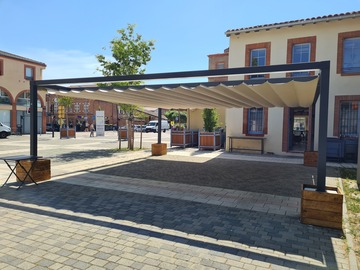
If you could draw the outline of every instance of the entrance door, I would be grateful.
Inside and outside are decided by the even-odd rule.
[[[305,152],[306,148],[308,136],[309,124],[309,108],[289,108],[289,128],[288,141],[289,151],[296,152]]]

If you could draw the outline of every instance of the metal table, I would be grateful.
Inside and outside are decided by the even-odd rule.
[[[2,186],[3,187],[4,187],[12,175],[14,174],[21,183],[18,187],[18,189],[24,184],[27,177],[29,177],[31,181],[37,185],[37,184],[32,177],[30,173],[33,168],[35,163],[38,158],[42,158],[39,156],[23,155],[19,155],[17,156],[12,156],[0,157],[0,160],[3,160],[11,171],[8,177]],[[23,178],[18,176],[15,169],[19,166],[25,172],[25,176]],[[21,164],[21,161],[26,161],[24,160],[29,160],[33,161],[28,169]]]

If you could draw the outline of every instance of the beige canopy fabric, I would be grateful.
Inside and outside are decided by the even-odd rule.
[[[170,108],[196,109],[209,108],[278,107],[310,107],[314,100],[318,84],[319,77],[307,77],[306,79],[302,78],[292,78],[285,81],[268,79],[245,81],[229,81],[218,83],[190,83],[167,85],[148,85],[134,86],[114,87],[110,86],[106,87],[82,86],[66,87],[55,85],[46,85],[41,87],[47,89],[48,93],[77,98],[84,98],[96,100],[101,100],[116,103],[134,104],[145,107]]]

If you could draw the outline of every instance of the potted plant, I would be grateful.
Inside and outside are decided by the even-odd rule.
[[[215,108],[205,108],[203,111],[202,116],[204,123],[204,130],[203,132],[199,132],[199,139],[198,141],[199,149],[214,149],[212,150],[220,149],[221,144],[220,139],[220,134],[219,132],[215,132],[215,128],[217,125],[219,116]]]

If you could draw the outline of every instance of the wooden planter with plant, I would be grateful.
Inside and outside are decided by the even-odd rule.
[[[217,109],[211,108],[213,109],[205,108],[203,111],[202,115],[204,123],[204,131],[199,132],[198,144],[198,148],[201,149],[209,149],[216,150],[221,148],[221,144],[220,133],[214,131],[218,121],[218,114],[216,110]]]

